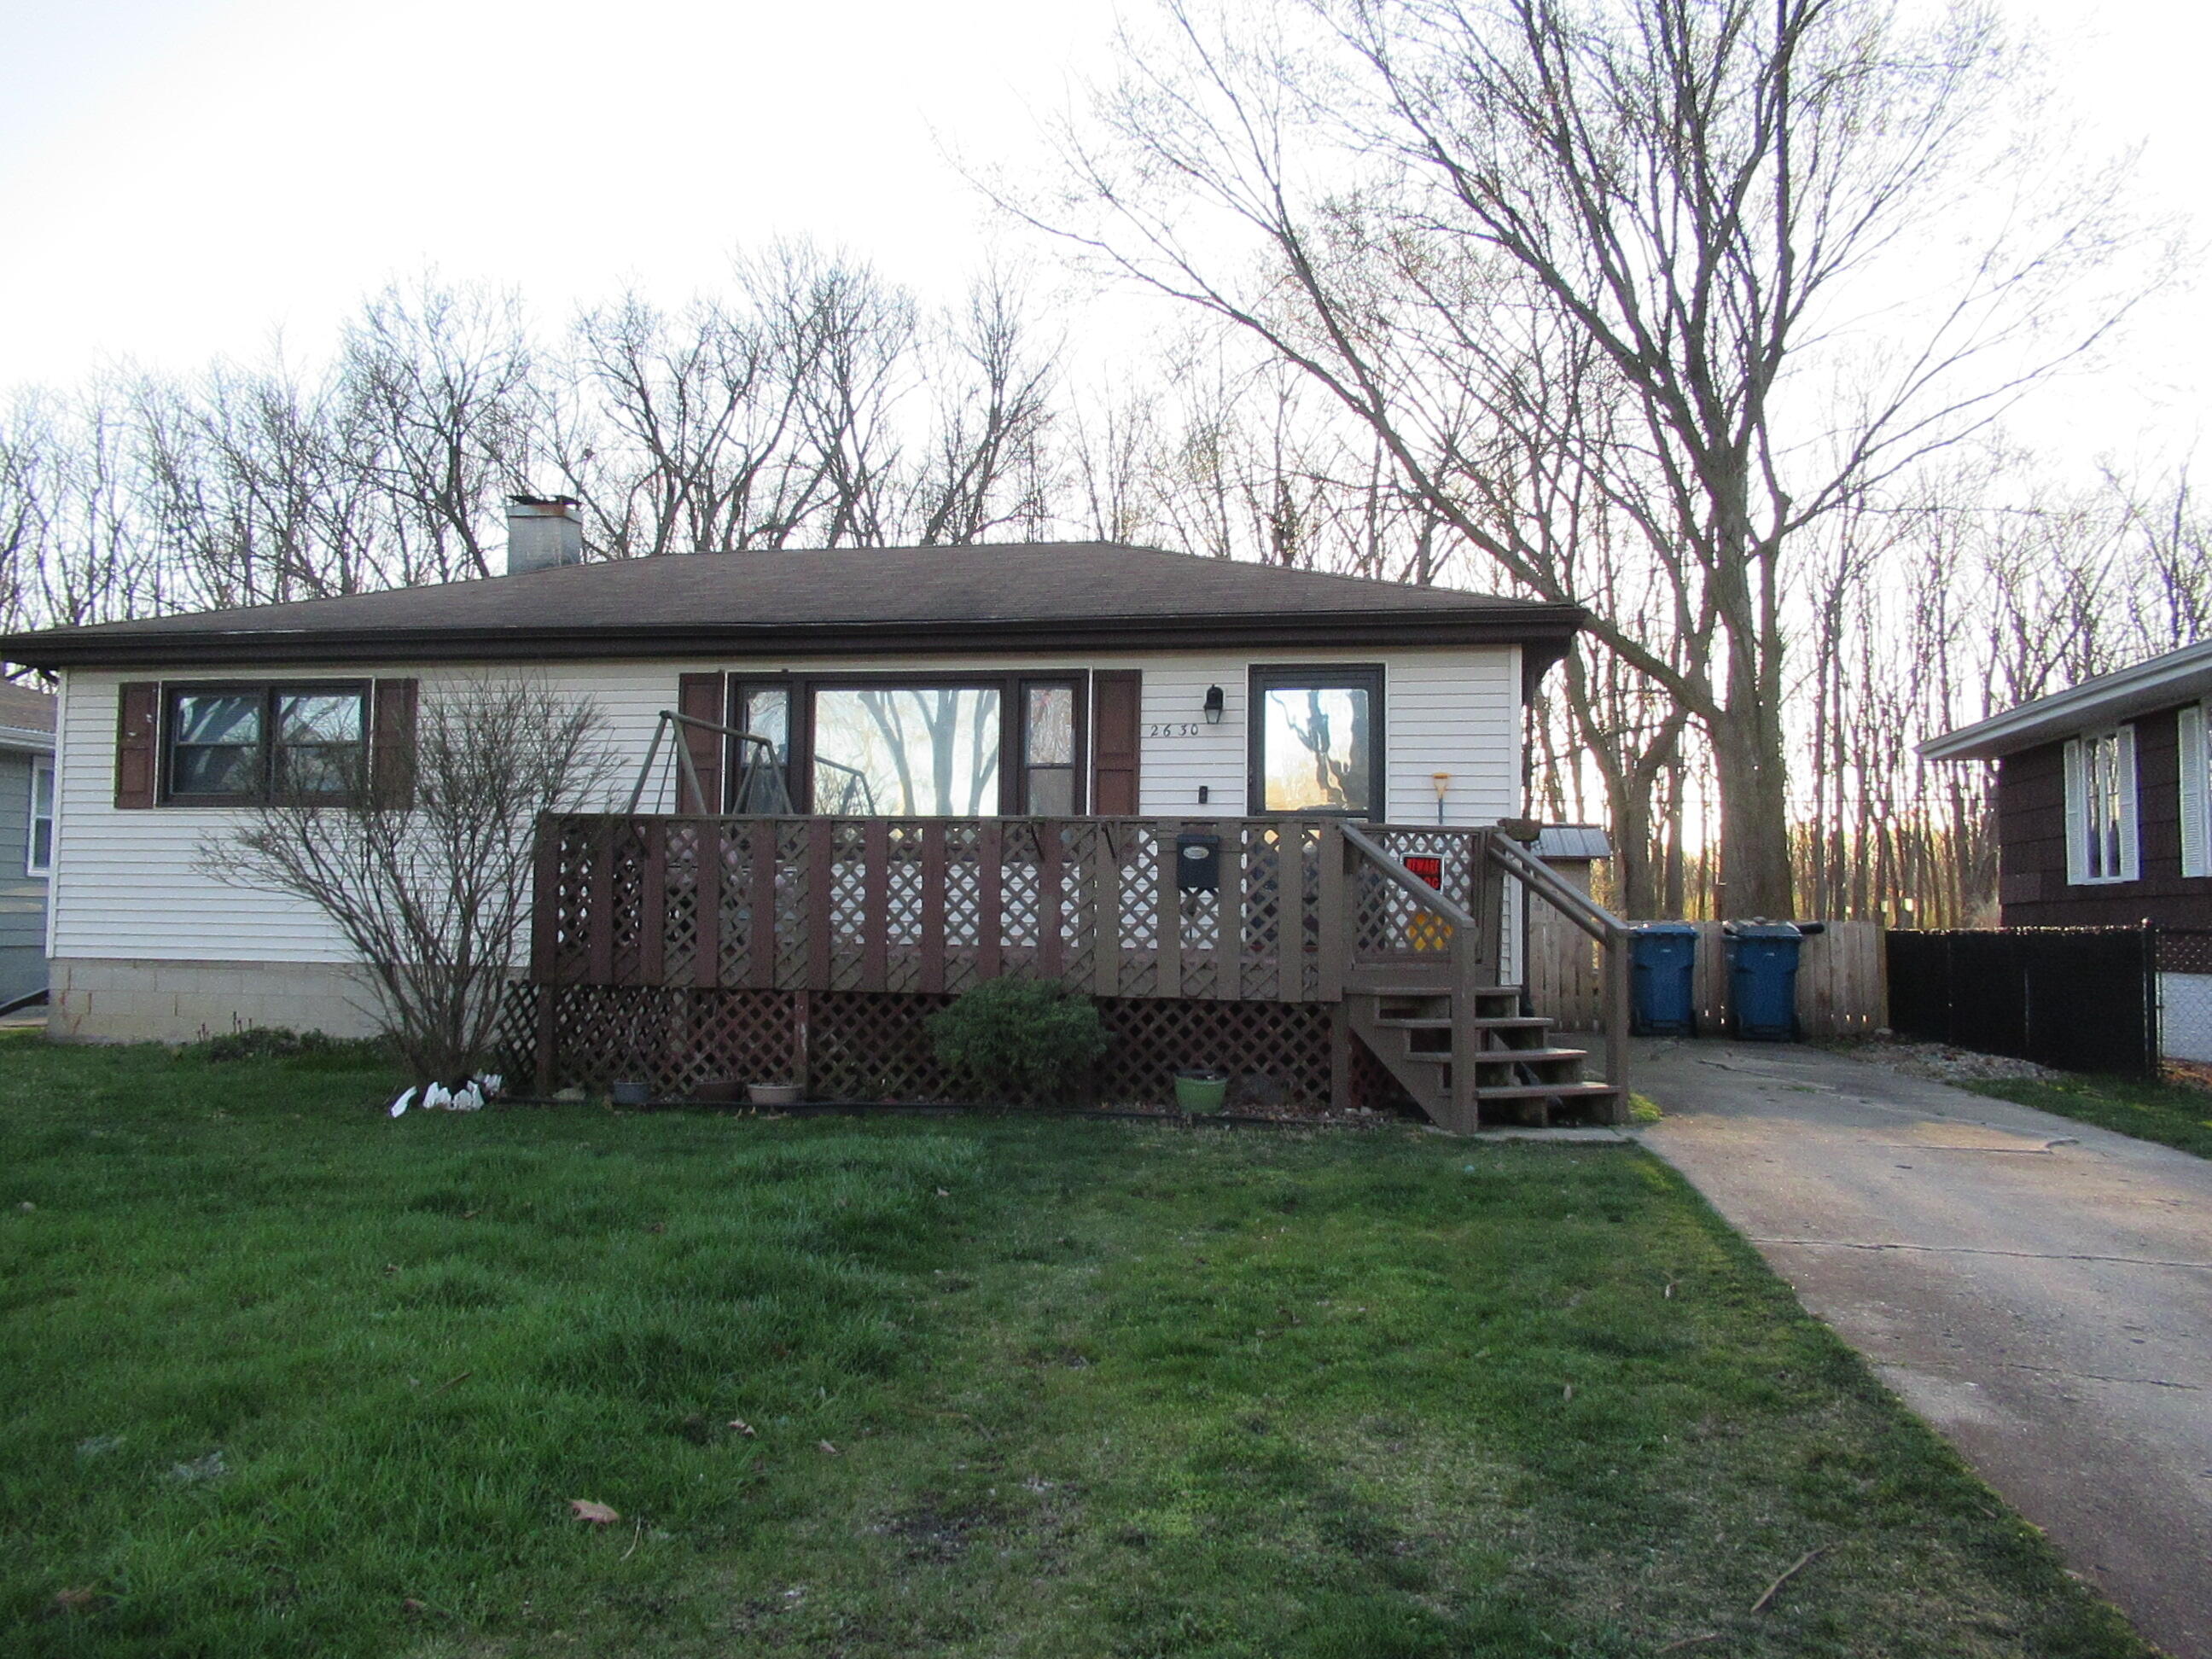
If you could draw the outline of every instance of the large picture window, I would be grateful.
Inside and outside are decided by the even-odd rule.
[[[813,693],[811,788],[816,811],[837,816],[987,816],[1000,810],[1001,690],[996,686],[821,687]]]
[[[1249,798],[1254,810],[1261,814],[1335,815],[1379,819],[1385,815],[1382,676],[1380,667],[1255,667],[1251,672]]]
[[[164,721],[164,797],[179,805],[232,805],[277,801],[337,802],[347,799],[367,773],[368,687],[353,682],[342,684],[268,684],[170,688]]]
[[[905,678],[891,675],[729,677],[726,720],[737,731],[765,742],[732,739],[727,753],[726,810],[746,814],[810,812],[830,816],[941,817],[1069,816],[1085,811],[1087,720],[1085,677],[1016,675]]]

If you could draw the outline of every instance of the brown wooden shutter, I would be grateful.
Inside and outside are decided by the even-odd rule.
[[[118,687],[118,719],[115,774],[114,804],[118,809],[147,809],[155,806],[157,794],[160,687],[158,682],[125,683]]]
[[[722,812],[726,806],[723,783],[723,757],[727,741],[722,733],[687,726],[680,729],[707,799],[704,805],[695,799],[679,769],[678,810],[684,812]],[[723,725],[729,720],[725,698],[725,677],[718,672],[679,675],[678,712],[688,717]]]
[[[380,804],[404,809],[414,805],[416,775],[416,744],[418,683],[416,679],[380,679],[374,683],[371,714],[370,785]]]
[[[1139,811],[1141,692],[1140,671],[1105,671],[1094,673],[1092,811],[1100,815],[1135,815]]]

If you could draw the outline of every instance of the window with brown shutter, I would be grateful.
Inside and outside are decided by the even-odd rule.
[[[1101,816],[1134,815],[1139,811],[1141,694],[1141,671],[1103,671],[1094,673],[1095,715],[1091,744],[1093,758],[1093,811]]]
[[[115,772],[114,805],[119,809],[148,809],[155,805],[161,688],[157,682],[125,683],[118,687],[118,719]]]
[[[156,799],[164,805],[217,807],[270,804],[339,805],[349,799],[370,764],[371,686],[365,682],[168,683],[161,687]]]

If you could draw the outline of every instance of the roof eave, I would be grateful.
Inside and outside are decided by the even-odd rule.
[[[2212,694],[2212,641],[2156,658],[2030,702],[1918,744],[1917,754],[1929,761],[1986,761],[2076,735],[2081,732]]]
[[[985,653],[1012,648],[1172,648],[1201,643],[1388,645],[1520,643],[1547,667],[1564,653],[1585,617],[1576,606],[1528,604],[1507,609],[1382,614],[1368,611],[1081,618],[1012,623],[994,619],[880,623],[732,623],[659,627],[489,629],[437,628],[111,633],[69,630],[0,637],[0,658],[41,668],[348,662],[526,661],[787,655],[868,656],[910,652]]]

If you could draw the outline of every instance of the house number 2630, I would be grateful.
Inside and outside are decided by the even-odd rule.
[[[1200,728],[1197,722],[1147,724],[1144,729],[1144,735],[1149,738],[1176,738],[1197,737]]]

